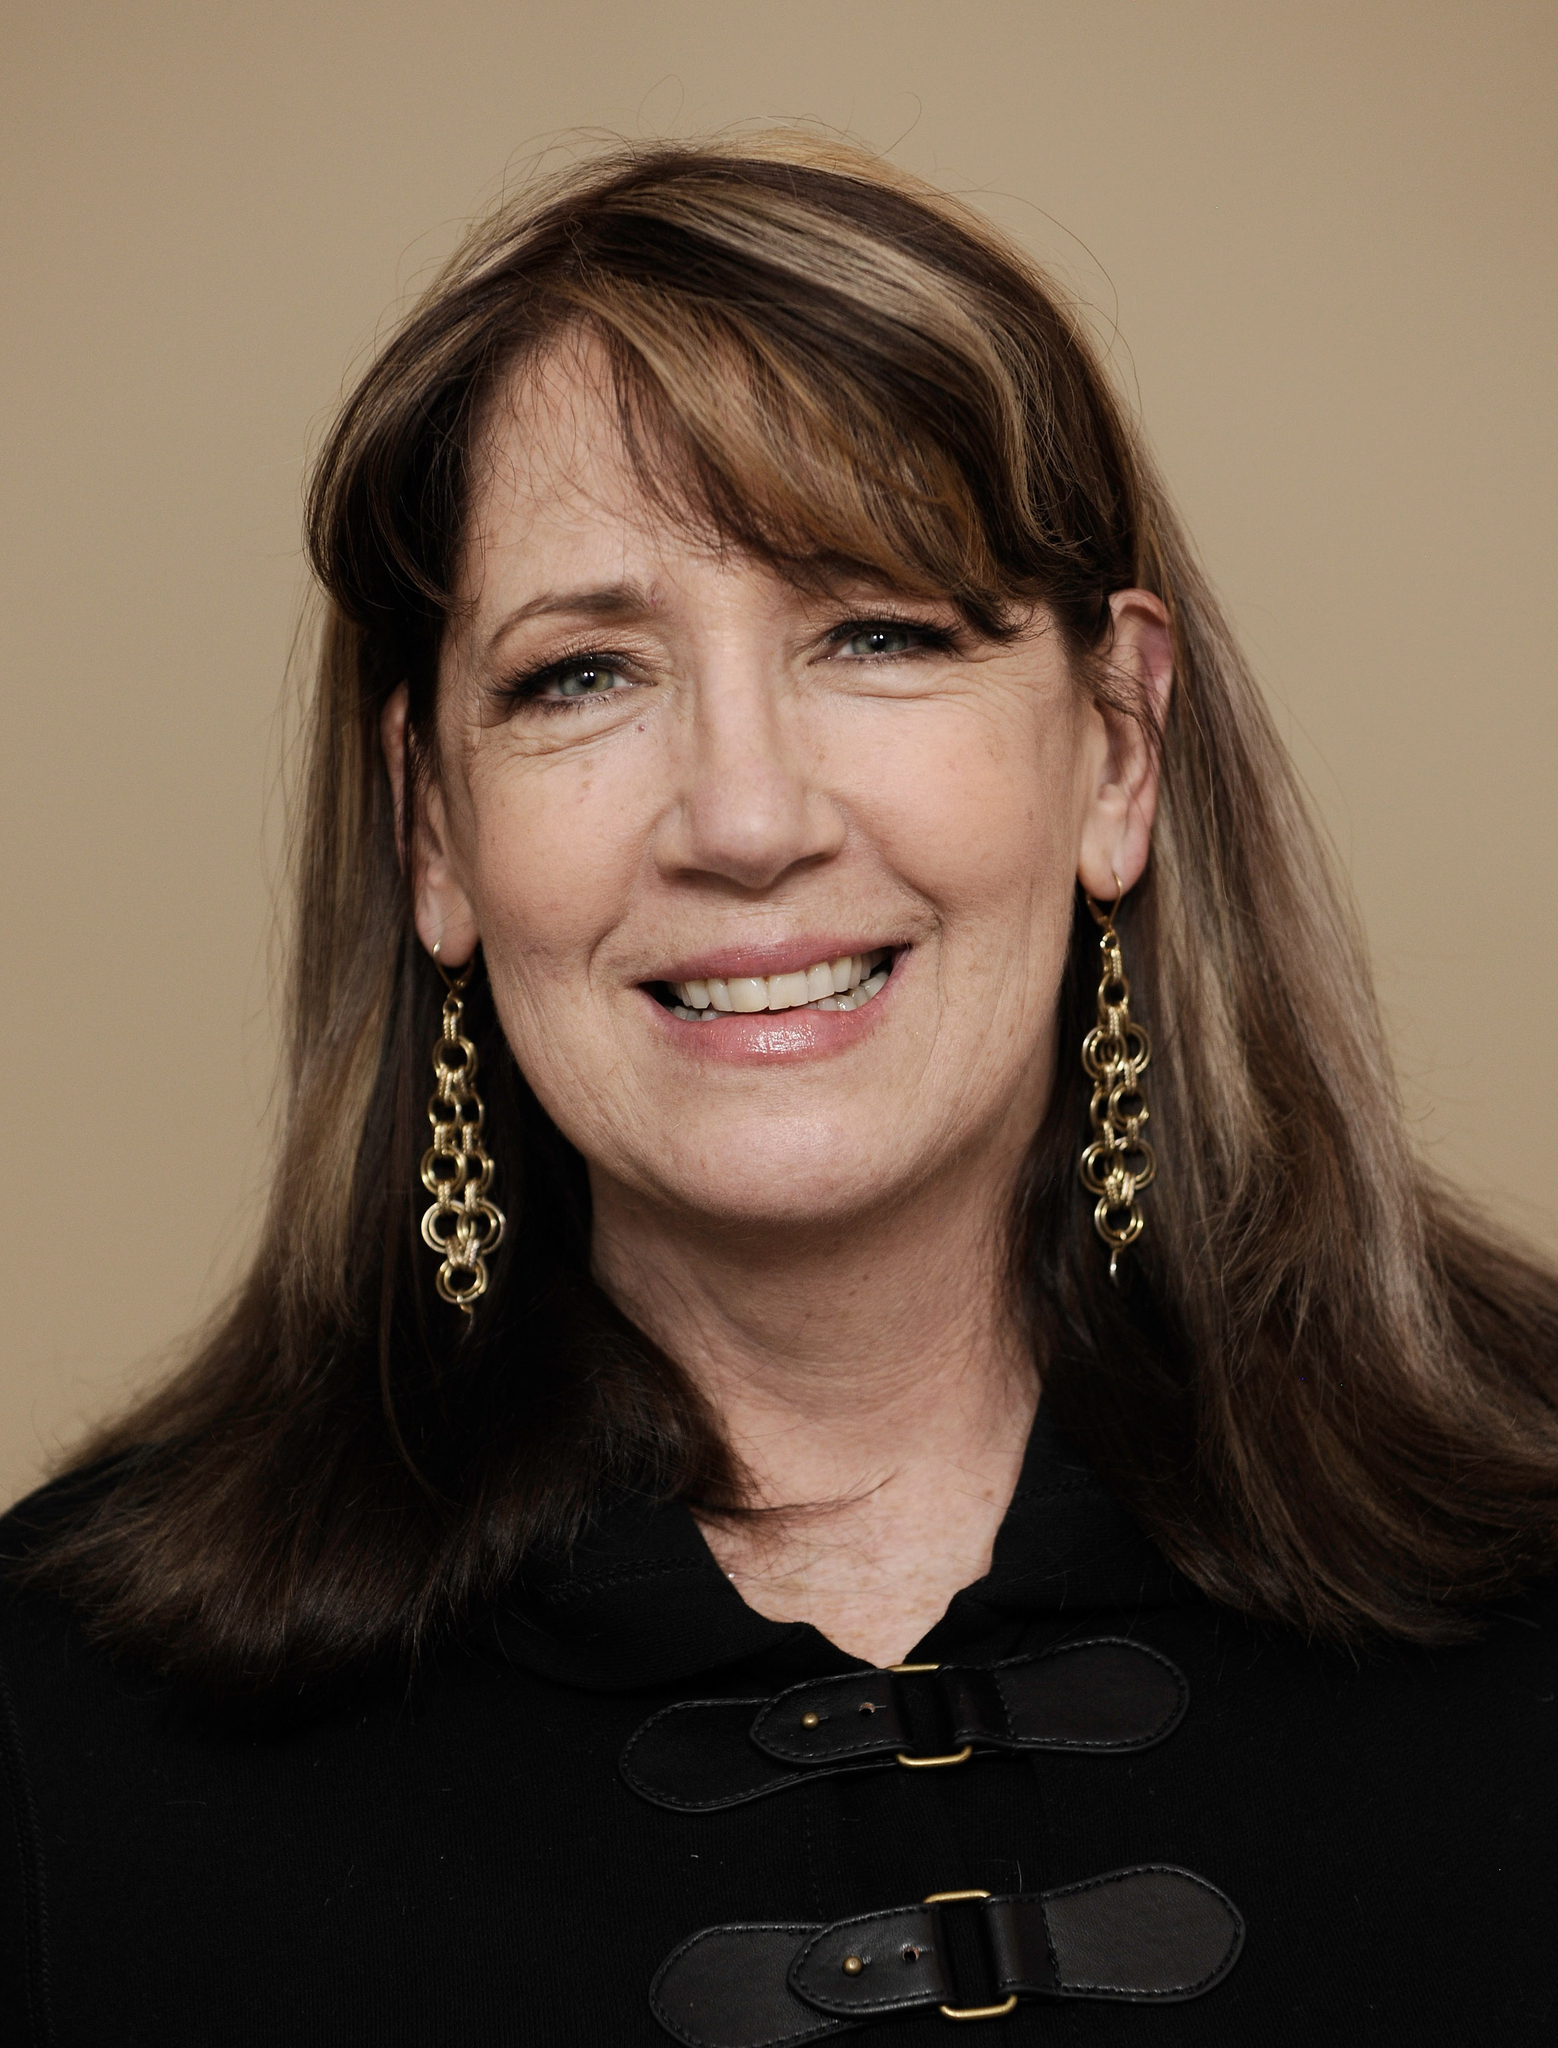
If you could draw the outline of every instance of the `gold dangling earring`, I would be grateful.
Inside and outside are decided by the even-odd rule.
[[[435,1286],[441,1299],[468,1314],[488,1286],[487,1258],[500,1244],[506,1223],[502,1213],[486,1196],[496,1170],[481,1141],[484,1106],[474,1086],[478,1057],[473,1043],[462,1035],[463,1005],[459,996],[471,976],[472,962],[453,977],[441,964],[436,944],[432,956],[448,990],[443,1004],[442,1031],[431,1056],[438,1084],[427,1108],[434,1139],[421,1161],[421,1181],[435,1199],[420,1221],[423,1240],[442,1260]]]
[[[1138,1195],[1155,1177],[1154,1151],[1140,1133],[1149,1115],[1139,1078],[1151,1058],[1147,1031],[1129,1017],[1129,990],[1114,922],[1124,891],[1117,874],[1114,906],[1106,910],[1087,895],[1088,908],[1100,928],[1101,975],[1097,993],[1097,1024],[1085,1036],[1081,1062],[1093,1085],[1091,1104],[1092,1139],[1081,1155],[1079,1170],[1083,1186],[1097,1198],[1093,1216],[1097,1233],[1110,1250],[1110,1276],[1117,1284],[1120,1254],[1141,1235],[1144,1225]]]

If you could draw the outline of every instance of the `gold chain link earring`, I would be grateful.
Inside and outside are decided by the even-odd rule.
[[[431,1057],[438,1084],[427,1106],[434,1140],[421,1159],[421,1181],[435,1199],[421,1219],[421,1233],[427,1246],[443,1260],[435,1283],[440,1298],[469,1315],[488,1284],[487,1258],[500,1244],[506,1224],[502,1212],[486,1197],[496,1170],[481,1141],[484,1106],[474,1086],[478,1058],[474,1044],[462,1035],[463,1005],[459,997],[470,978],[472,962],[454,976],[444,969],[435,945],[432,956],[446,985],[441,1034]]]
[[[1101,975],[1097,993],[1097,1022],[1083,1042],[1082,1064],[1092,1083],[1091,1118],[1094,1136],[1081,1155],[1079,1171],[1083,1186],[1097,1198],[1094,1213],[1095,1230],[1110,1250],[1110,1277],[1117,1282],[1120,1254],[1141,1235],[1144,1225],[1138,1194],[1155,1178],[1155,1159],[1151,1146],[1141,1134],[1149,1113],[1139,1080],[1150,1059],[1150,1043],[1145,1029],[1129,1017],[1130,992],[1114,922],[1124,891],[1116,874],[1116,899],[1107,911],[1087,895],[1088,908],[1100,928]]]

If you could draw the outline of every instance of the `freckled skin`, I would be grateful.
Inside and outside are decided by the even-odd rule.
[[[1136,726],[1100,711],[1075,683],[1050,618],[1038,610],[1009,643],[980,643],[946,606],[863,585],[802,594],[760,563],[712,554],[653,518],[626,471],[589,357],[562,353],[497,415],[464,576],[470,604],[444,651],[439,700],[440,775],[417,835],[418,931],[454,962],[481,944],[503,1027],[539,1099],[589,1163],[602,1284],[706,1386],[764,1500],[854,1503],[780,1521],[763,1535],[710,1526],[715,1552],[762,1611],[811,1619],[863,1656],[899,1655],[982,1566],[1016,1475],[1037,1381],[1002,1302],[997,1241],[1014,1174],[1043,1113],[1056,1061],[1054,1014],[1078,877],[1097,896],[1134,882],[1146,860],[1155,780]],[[769,1018],[754,1056],[724,1063],[698,1049],[726,1025],[670,1025],[644,985],[710,950],[801,945],[823,934],[843,950],[902,948],[889,988],[816,1051]],[[1168,689],[1168,639],[1156,599],[1128,592],[1115,599],[1117,663],[1150,695]],[[547,671],[542,695],[515,703],[506,686]],[[824,955],[793,951],[766,971],[801,969]]]

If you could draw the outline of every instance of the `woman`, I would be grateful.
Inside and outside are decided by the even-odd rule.
[[[1534,2041],[1551,2039],[1558,1285],[1431,1181],[1405,1139],[1358,942],[1272,729],[1128,420],[1058,294],[980,220],[863,154],[787,139],[618,152],[501,211],[476,234],[361,381],[318,464],[308,533],[328,603],[301,843],[289,1125],[254,1272],[179,1376],[9,1519],[5,1729],[11,1815],[0,1926],[11,2038],[43,2041],[800,2044],[855,2029],[876,2048],[940,2039],[944,2018],[999,2020],[1010,2042]]]

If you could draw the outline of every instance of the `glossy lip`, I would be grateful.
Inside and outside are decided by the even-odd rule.
[[[799,971],[849,955],[863,955],[886,949],[895,953],[894,967],[909,949],[905,942],[876,938],[868,939],[803,935],[798,941],[790,939],[711,950],[695,956],[687,956],[647,978],[641,986],[709,979],[756,978]]]
[[[825,1012],[802,1006],[778,1012],[724,1013],[710,1021],[677,1018],[644,987],[640,990],[658,1028],[667,1033],[674,1049],[696,1059],[724,1065],[754,1067],[840,1053],[862,1042],[887,1016],[900,980],[899,970],[912,948],[897,949],[888,981],[869,1003],[859,1010]],[[787,971],[782,965],[767,969],[771,973]],[[696,975],[677,974],[674,979],[700,978]]]

